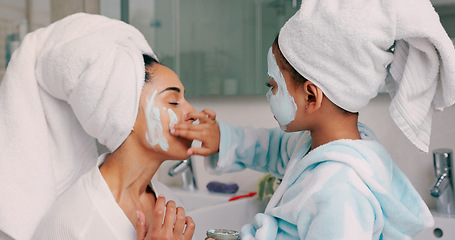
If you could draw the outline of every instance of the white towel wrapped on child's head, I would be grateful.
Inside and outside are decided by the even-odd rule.
[[[58,195],[64,191],[81,175],[96,164],[97,158],[95,138],[113,151],[119,147],[129,134],[136,120],[140,96],[144,82],[145,70],[142,53],[157,58],[141,33],[131,25],[101,16],[80,13],[72,15],[27,35],[12,57],[0,89],[0,164],[0,237],[4,232],[14,239],[30,239],[42,217]]]
[[[350,112],[357,112],[367,105],[369,101],[377,95],[380,86],[387,78],[387,88],[392,98],[390,109],[392,117],[398,126],[413,144],[423,151],[428,152],[431,128],[431,119],[434,109],[441,109],[455,104],[455,51],[452,43],[442,26],[438,16],[429,0],[302,0],[301,8],[282,28],[279,35],[279,46],[285,58],[301,75],[318,86],[333,103]]]

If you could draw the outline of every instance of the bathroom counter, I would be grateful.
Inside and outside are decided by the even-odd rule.
[[[451,240],[455,239],[455,217],[450,217],[438,215],[438,214],[433,212],[433,215],[435,222],[434,226],[432,228],[426,229],[419,234],[414,238],[412,239],[417,240]]]

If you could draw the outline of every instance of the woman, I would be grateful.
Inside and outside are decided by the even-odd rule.
[[[170,135],[170,130],[173,124],[180,122],[190,112],[195,110],[184,98],[184,87],[175,73],[149,56],[144,55],[146,73],[145,80],[139,104],[139,111],[132,131],[119,148],[110,154],[103,154],[98,159],[97,166],[83,176],[67,191],[57,200],[42,221],[33,239],[134,239],[136,230],[141,232],[145,226],[150,226],[151,231],[160,226],[160,231],[148,233],[157,239],[170,233],[175,235],[176,239],[191,239],[194,229],[194,223],[190,217],[186,217],[183,207],[176,208],[175,201],[169,201],[166,205],[166,216],[163,224],[164,195],[172,196],[171,192],[163,185],[151,180],[161,164],[168,159],[182,160],[189,158],[185,150],[191,146],[192,141]],[[193,119],[186,119],[186,123],[192,123]]]
[[[185,150],[192,142],[169,135],[170,126],[181,121],[187,113],[194,110],[183,98],[184,89],[176,75],[169,69],[156,62],[156,56],[141,33],[126,23],[101,16],[81,13],[72,15],[27,35],[12,58],[0,88],[0,142],[5,148],[0,154],[0,191],[6,196],[0,199],[0,236],[4,239],[55,239],[136,239],[136,222],[140,230],[149,229],[149,234],[158,239],[167,238],[191,239],[194,224],[190,218],[186,218],[182,208],[176,208],[175,201],[169,201],[164,213],[165,199],[161,195],[172,198],[167,188],[158,183],[150,181],[161,163],[167,159],[184,159],[188,157]],[[98,157],[95,139],[108,148],[110,153]],[[147,213],[147,218],[137,212]]]

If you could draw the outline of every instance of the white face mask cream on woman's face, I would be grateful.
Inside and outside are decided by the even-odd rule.
[[[171,109],[166,110],[168,111],[169,118],[170,120],[169,125],[169,129],[171,129],[172,131],[173,126],[178,123],[178,118],[174,111]]]
[[[266,95],[270,103],[271,110],[278,122],[282,130],[286,130],[287,125],[295,119],[295,115],[297,110],[297,106],[295,102],[293,97],[288,92],[284,77],[280,71],[274,55],[271,47],[268,52],[267,60],[268,64],[268,74],[270,78],[273,78],[276,83],[278,88],[274,95],[271,88]]]
[[[154,102],[156,94],[157,94],[157,90],[155,90],[151,98],[147,98],[146,114],[146,118],[148,130],[146,134],[146,138],[148,142],[154,149],[156,145],[159,145],[163,151],[169,151],[169,145],[163,133],[163,128],[161,122],[160,115],[160,111],[158,107],[154,106]]]

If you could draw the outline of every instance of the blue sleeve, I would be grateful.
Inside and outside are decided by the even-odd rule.
[[[221,136],[219,153],[207,159],[206,163],[210,171],[217,174],[242,170],[248,168],[262,172],[270,173],[279,178],[282,178],[290,159],[298,144],[304,138],[309,138],[309,134],[304,132],[287,133],[278,128],[272,129],[256,129],[249,127],[237,127],[219,122]]]

